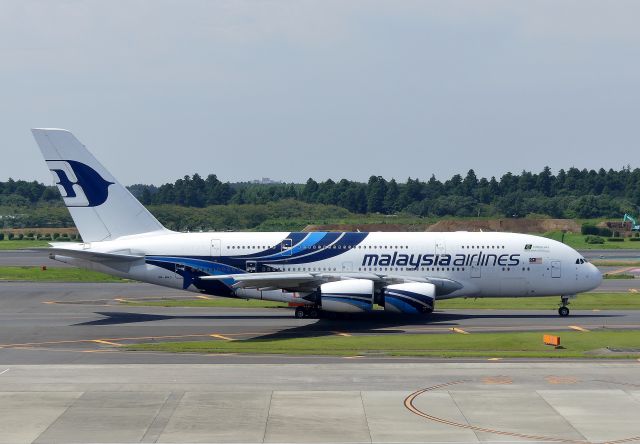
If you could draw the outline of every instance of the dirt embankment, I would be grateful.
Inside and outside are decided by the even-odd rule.
[[[317,231],[357,232],[355,231],[368,232],[420,232],[427,231],[431,224],[391,224],[379,223],[377,224],[337,224],[315,225],[308,225],[303,230],[304,232]]]
[[[580,226],[575,220],[569,219],[489,219],[487,220],[442,220],[430,226],[426,231],[477,231],[481,230],[486,231],[516,232],[527,233],[541,233],[549,231],[564,231],[580,233]]]
[[[302,231],[352,231],[375,232],[379,231],[388,232],[415,232],[419,231],[438,232],[469,231],[488,231],[530,233],[543,233],[549,231],[558,231],[565,230],[569,232],[580,233],[580,226],[575,220],[569,219],[484,219],[478,220],[453,219],[439,221],[433,224],[343,224],[309,225]]]

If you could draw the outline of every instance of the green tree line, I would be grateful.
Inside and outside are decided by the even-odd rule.
[[[311,178],[304,184],[262,184],[221,182],[213,173],[204,178],[197,174],[158,186],[139,184],[128,187],[145,205],[159,208],[166,205],[184,207],[202,208],[225,205],[265,205],[280,202],[297,202],[327,205],[357,214],[377,213],[389,215],[403,213],[423,217],[470,216],[521,217],[533,214],[562,218],[575,218],[618,217],[625,212],[637,214],[640,203],[640,169],[627,167],[617,170],[592,170],[571,168],[554,173],[547,167],[538,173],[524,171],[519,174],[507,173],[499,178],[478,178],[472,169],[464,176],[457,174],[443,182],[433,176],[427,181],[409,177],[404,183],[374,175],[365,183],[343,179],[339,181],[328,180],[319,182]],[[56,187],[46,186],[37,182],[15,181],[0,182],[0,206],[9,207],[17,214],[26,207],[41,206],[58,207],[61,199]]]
[[[519,174],[507,173],[499,178],[478,178],[472,169],[464,177],[458,174],[443,182],[433,176],[427,181],[411,178],[403,182],[372,175],[366,184],[345,179],[336,182],[331,179],[319,182],[311,178],[304,184],[277,184],[223,183],[213,174],[204,179],[195,174],[161,186],[135,185],[129,189],[147,205],[170,204],[201,208],[209,205],[244,204],[262,204],[292,199],[304,202],[337,206],[358,214],[374,213],[395,214],[403,212],[419,216],[480,216],[523,217],[534,213],[561,218],[617,217],[625,212],[636,213],[640,202],[640,169],[623,168],[619,170],[591,170],[572,168],[553,174],[548,166],[538,173],[524,171]]]

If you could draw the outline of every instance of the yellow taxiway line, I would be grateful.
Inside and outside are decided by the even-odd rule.
[[[590,330],[579,326],[572,325],[568,327],[570,328],[577,331],[586,332],[590,332]]]
[[[219,334],[211,334],[210,337],[215,337],[213,338],[221,339],[229,341],[233,341],[235,339]]]
[[[108,345],[116,346],[120,347],[124,345],[122,344],[121,344],[109,341],[98,339],[94,340],[91,341],[91,342]]]

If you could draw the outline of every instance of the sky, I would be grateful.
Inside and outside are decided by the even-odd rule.
[[[266,177],[287,182],[349,178],[365,182],[372,174],[403,181],[409,177],[427,180],[433,173],[441,181],[473,168],[479,177],[500,176],[508,171],[578,168],[615,168],[639,166],[637,150],[640,145],[640,1],[388,0],[230,0],[91,0],[0,0],[0,177],[53,183],[29,130],[35,126],[70,129],[123,184],[171,182],[187,174],[216,174],[221,180],[236,182]]]

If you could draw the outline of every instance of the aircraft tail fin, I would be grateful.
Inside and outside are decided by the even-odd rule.
[[[71,132],[61,129],[32,129],[32,132],[57,185],[75,224],[85,242],[113,240],[122,236],[154,232],[167,231],[160,223],[133,195],[112,176]]]

